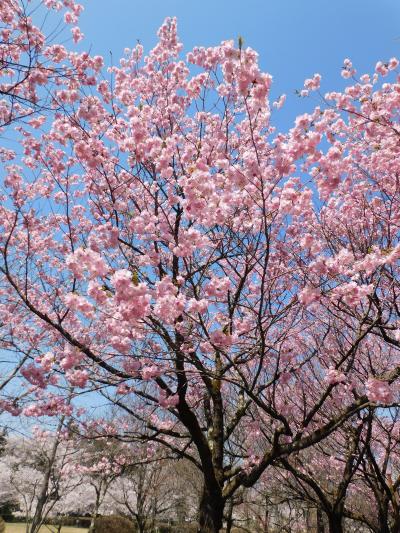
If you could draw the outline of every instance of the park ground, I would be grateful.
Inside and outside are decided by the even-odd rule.
[[[24,523],[6,523],[6,528],[5,533],[25,533],[26,529]],[[65,526],[61,528],[61,533],[83,533],[87,532],[87,529],[83,528],[69,527],[71,526]],[[40,533],[52,533],[56,530],[50,526],[43,526],[40,531]]]

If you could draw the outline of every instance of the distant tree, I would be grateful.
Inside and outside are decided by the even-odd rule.
[[[129,515],[137,525],[138,531],[142,533],[153,531],[156,518],[160,520],[167,515],[164,514],[173,507],[175,502],[176,494],[171,491],[168,477],[171,473],[164,461],[155,459],[150,462],[146,457],[140,465],[140,456],[135,455],[137,463],[131,466],[126,465],[122,475],[117,478],[111,487],[110,494],[116,505],[119,512]]]
[[[27,533],[38,533],[43,524],[51,514],[59,500],[74,490],[79,483],[79,478],[66,475],[66,468],[72,458],[74,452],[69,445],[63,433],[65,421],[61,421],[55,433],[38,431],[34,437],[25,439],[13,437],[9,439],[4,454],[1,459],[2,463],[1,471],[4,478],[4,489],[12,498],[12,503],[17,504],[25,520]]]

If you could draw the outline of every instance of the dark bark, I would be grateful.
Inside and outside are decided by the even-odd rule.
[[[230,533],[232,532],[233,522],[233,503],[232,499],[229,499],[227,503],[226,510],[226,517],[225,515],[226,523],[226,533]]]
[[[223,524],[224,501],[221,492],[213,491],[212,493],[204,486],[199,508],[199,526],[198,533],[219,533],[222,528]]]
[[[399,533],[400,531],[400,517],[396,517],[396,519],[392,522],[390,530],[390,533]]]
[[[138,532],[141,533],[145,533],[145,524],[141,518],[137,516],[135,516],[136,520],[137,528],[138,526]]]
[[[344,533],[343,520],[343,516],[344,515],[340,514],[333,513],[328,515],[329,533]]]
[[[392,533],[392,532],[389,527],[387,523],[380,521],[379,527],[380,527],[379,531],[381,532],[379,533]],[[393,533],[396,533],[395,529]],[[398,529],[397,532],[399,531]]]
[[[139,533],[144,533],[146,528],[146,510],[145,505],[146,501],[145,500],[146,496],[145,491],[145,469],[140,467],[139,466],[138,472],[137,485],[136,489],[137,493],[137,510],[136,519],[139,529]]]
[[[265,499],[265,505],[264,524],[264,533],[269,533],[269,501],[267,496]]]

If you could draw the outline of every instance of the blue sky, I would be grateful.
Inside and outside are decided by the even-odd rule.
[[[393,56],[400,57],[400,0],[203,0],[198,2],[186,0],[80,0],[85,9],[80,22],[81,29],[85,34],[84,48],[91,47],[92,53],[104,55],[107,65],[112,50],[114,64],[118,62],[124,48],[133,46],[139,38],[147,51],[156,41],[156,31],[166,16],[178,16],[179,35],[187,52],[195,45],[204,46],[214,45],[224,40],[243,36],[245,46],[250,46],[259,52],[261,67],[274,76],[273,98],[285,92],[288,97],[287,103],[276,119],[277,125],[283,128],[289,127],[295,115],[311,108],[316,102],[305,102],[294,95],[294,90],[302,88],[304,79],[318,72],[323,76],[322,91],[338,90],[344,86],[340,71],[344,57],[351,58],[358,74],[372,71],[378,60],[386,60]]]
[[[345,83],[339,74],[344,58],[350,57],[359,74],[372,71],[378,60],[386,60],[393,56],[400,57],[400,0],[203,0],[196,2],[192,0],[80,0],[85,9],[80,21],[80,26],[86,37],[79,47],[104,56],[108,65],[110,60],[109,52],[112,51],[114,64],[118,63],[124,48],[134,46],[138,38],[148,51],[155,43],[157,30],[166,16],[177,16],[180,36],[186,52],[196,45],[205,46],[215,45],[226,39],[237,39],[240,34],[244,38],[244,46],[250,46],[259,52],[261,68],[271,73],[274,79],[272,94],[274,98],[285,92],[288,97],[287,103],[273,122],[283,131],[290,127],[296,115],[312,108],[317,101],[306,101],[295,96],[294,91],[302,88],[304,79],[318,72],[323,76],[322,92],[344,88]]]

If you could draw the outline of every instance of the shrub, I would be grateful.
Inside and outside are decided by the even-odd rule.
[[[84,528],[88,529],[90,525],[91,521],[91,517],[73,516],[57,516],[53,517],[49,517],[46,522],[51,525],[55,525],[56,526],[60,524],[63,526],[70,526],[75,527]]]
[[[0,533],[5,533],[5,522],[0,516]]]
[[[163,523],[158,523],[157,526],[157,532],[160,533],[182,533],[183,531],[186,533],[195,533],[199,530],[197,524],[191,523],[179,524],[171,525]]]
[[[15,502],[11,501],[7,501],[0,505],[0,517],[2,517],[5,522],[9,522],[13,521],[13,513],[18,510],[18,506]]]
[[[127,518],[119,516],[105,516],[96,518],[95,523],[95,533],[135,533],[136,529],[133,522]]]

